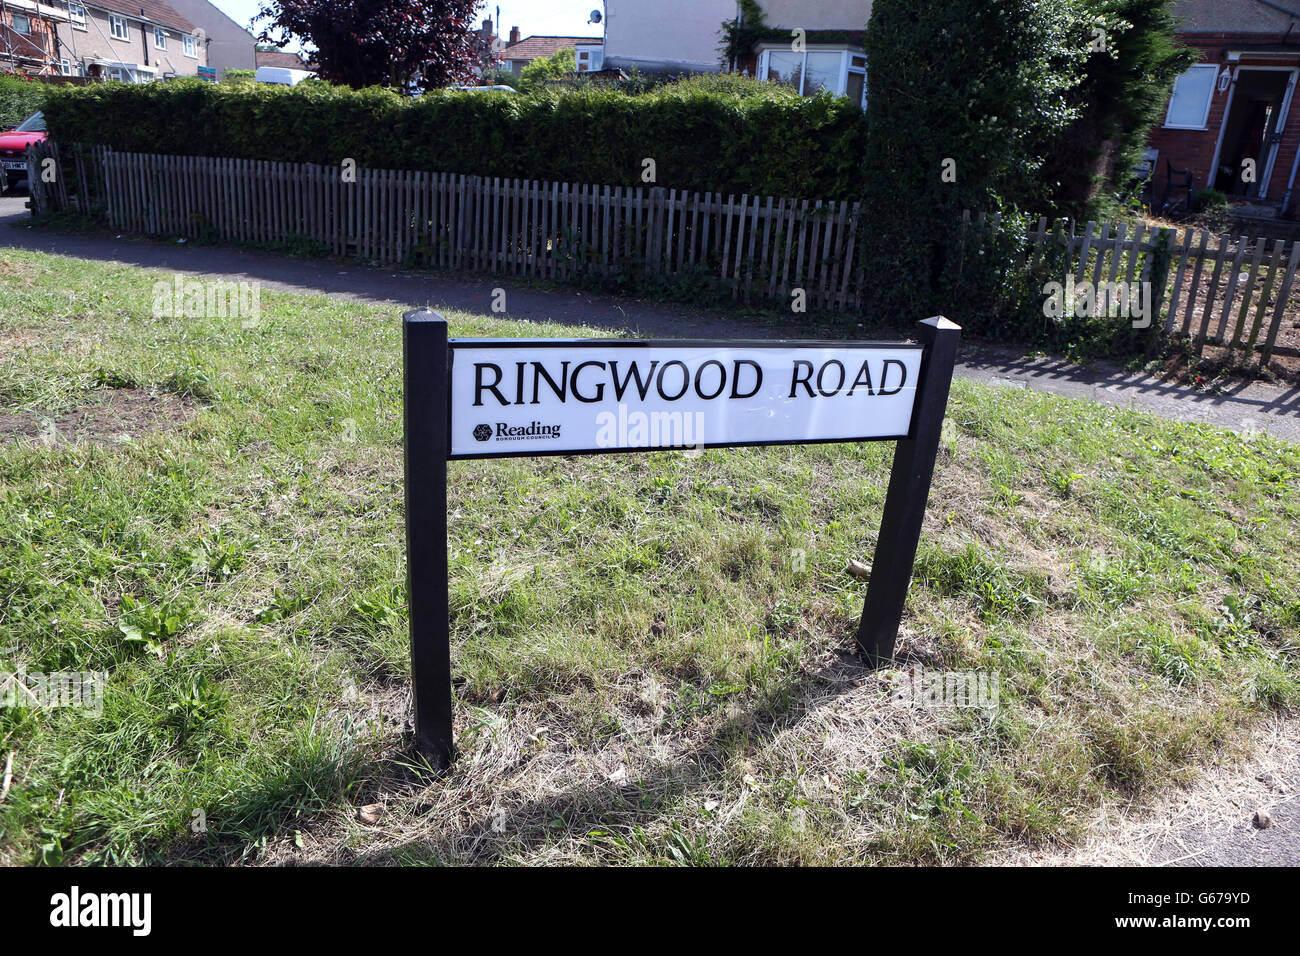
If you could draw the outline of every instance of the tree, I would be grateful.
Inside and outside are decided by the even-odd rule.
[[[568,74],[576,72],[576,52],[574,48],[564,48],[556,51],[551,57],[535,59],[522,69],[519,86],[526,91],[545,85],[548,81],[562,79]]]
[[[293,38],[314,49],[318,76],[327,81],[356,88],[383,84],[401,89],[425,89],[475,81],[482,65],[483,39],[473,28],[476,13],[485,0],[272,0],[260,9],[257,21],[268,21],[258,40],[284,48]]]
[[[1075,117],[1072,93],[1086,54],[1078,0],[928,0],[876,0],[866,36],[869,93],[864,210],[868,311],[913,321],[941,312],[969,325],[995,314],[1006,277],[997,270],[1011,258],[993,241],[967,256],[955,238],[963,235],[963,212],[1000,214],[1013,230],[1019,213],[1039,207],[1045,194],[1040,174],[1045,150]]]
[[[1051,191],[1046,211],[1082,218],[1100,218],[1107,212],[1102,207],[1124,192],[1135,166],[1142,158],[1150,130],[1166,104],[1174,79],[1196,60],[1196,54],[1178,44],[1169,0],[1084,0],[1089,54],[1082,80],[1071,96],[1078,105],[1078,117],[1056,140],[1045,161],[1044,176]]]

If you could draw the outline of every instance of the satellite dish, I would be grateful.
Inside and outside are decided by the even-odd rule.
[[[599,24],[603,18],[601,11],[597,10],[592,10],[588,23],[595,24]]]

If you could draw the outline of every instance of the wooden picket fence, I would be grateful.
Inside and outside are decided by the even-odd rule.
[[[855,277],[859,204],[703,193],[658,187],[618,187],[518,180],[418,171],[358,169],[350,182],[338,166],[128,153],[100,150],[96,157],[103,170],[105,215],[114,228],[142,233],[256,243],[308,242],[335,255],[383,263],[417,265],[563,280],[591,274],[609,276],[625,271],[648,275],[711,277],[736,300],[791,300],[794,290],[802,290],[808,307],[844,311],[859,307],[860,277]],[[68,208],[67,195],[43,196],[35,208]]]
[[[1050,242],[1065,250],[1065,269],[1077,283],[1090,282],[1094,289],[1103,283],[1153,282],[1157,304],[1156,317],[1170,335],[1185,337],[1195,354],[1203,354],[1207,345],[1243,353],[1243,361],[1256,356],[1263,366],[1275,356],[1300,357],[1300,335],[1290,336],[1297,344],[1279,343],[1280,337],[1300,314],[1300,303],[1295,302],[1297,268],[1300,264],[1300,242],[1215,234],[1195,227],[1155,228],[1140,224],[1088,222],[1081,232],[1068,222],[1050,223],[1042,218],[1027,241],[1027,263],[1032,266]]]
[[[532,181],[417,171],[356,169],[352,180],[337,166],[116,152],[102,147],[68,149],[46,142],[29,149],[33,207],[37,213],[69,209],[101,215],[120,231],[236,242],[307,245],[321,252],[392,265],[423,266],[560,280],[624,275],[700,278],[739,301],[790,302],[800,289],[809,308],[858,312],[863,302],[860,204],[690,191],[658,187],[619,187]],[[1265,364],[1275,355],[1299,357],[1300,335],[1278,338],[1297,311],[1292,304],[1300,244],[1211,234],[1199,229],[1151,229],[1142,225],[1041,221],[1024,239],[1019,267],[1039,274],[1049,264],[1081,283],[1152,282],[1165,330],[1184,337],[1198,354],[1209,346],[1241,351]],[[984,236],[1001,228],[999,218],[968,215],[954,233],[958,270]],[[52,156],[63,173],[46,183],[38,174],[43,161]]]

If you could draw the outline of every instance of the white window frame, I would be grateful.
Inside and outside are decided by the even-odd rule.
[[[111,14],[109,16],[110,36],[114,39],[124,41],[129,41],[130,37],[129,24],[126,18]]]
[[[71,61],[65,58],[59,60],[59,74],[65,76],[72,76],[73,74]]]
[[[84,31],[88,29],[87,24],[87,12],[85,6],[79,3],[69,3],[69,16],[72,26],[76,29]]]
[[[1214,64],[1194,64],[1182,75],[1177,78],[1172,89],[1167,107],[1164,128],[1190,130],[1208,130],[1208,119],[1216,92],[1219,67]],[[1210,72],[1214,78],[1210,84],[1208,93],[1205,100],[1199,125],[1183,125],[1170,122],[1179,83],[1188,75],[1197,70]]]
[[[32,17],[27,14],[14,12],[10,14],[11,19],[10,26],[15,32],[28,37],[32,36]],[[20,19],[26,22],[26,29],[19,29],[18,22]]]
[[[198,44],[195,36],[191,35],[183,35],[182,38],[184,55],[193,58],[198,58]]]
[[[865,51],[848,46],[835,44],[829,45],[805,45],[800,67],[801,84],[807,83],[807,58],[809,53],[837,53],[841,56],[836,88],[830,92],[838,96],[846,96],[849,73],[858,73],[864,76],[862,103],[858,105],[865,110],[867,93],[865,78],[866,74],[866,67],[856,67],[852,65],[853,57],[865,59]],[[759,77],[765,79],[769,73],[770,57],[771,52],[796,52],[783,45],[760,48],[757,60],[756,72]],[[800,88],[800,95],[811,95]]]
[[[579,46],[575,47],[576,63],[577,72],[590,72],[603,70],[603,46],[599,45]],[[586,57],[585,70],[583,60],[584,55]]]
[[[167,37],[165,29],[159,26],[155,26],[153,30],[154,40],[154,49],[166,51],[167,47],[166,41]]]

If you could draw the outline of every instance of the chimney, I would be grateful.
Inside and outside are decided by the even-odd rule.
[[[509,41],[512,45],[521,41],[521,34],[519,26],[512,26],[509,36]]]

